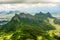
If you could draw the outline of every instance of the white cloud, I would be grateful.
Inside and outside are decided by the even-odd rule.
[[[12,10],[19,9],[23,9],[28,8],[32,8],[41,7],[39,8],[44,7],[56,7],[58,5],[56,4],[51,3],[45,4],[41,3],[33,4],[26,4],[22,3],[24,4],[0,4],[0,10],[7,10],[14,9]]]
[[[60,2],[60,0],[0,0],[1,3],[4,2],[2,3],[7,2],[23,2],[30,3],[33,2],[31,3],[36,2],[50,2],[55,3],[56,2]]]
[[[8,14],[10,15],[6,14],[0,14],[0,18],[5,18],[3,19],[9,18],[11,18],[15,15],[13,14]]]
[[[60,2],[60,0],[41,0],[41,2],[52,2],[50,3]]]
[[[17,2],[22,0],[0,0],[0,2]]]

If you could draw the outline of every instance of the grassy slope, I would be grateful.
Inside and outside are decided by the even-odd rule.
[[[1,38],[0,36],[0,40],[3,40],[6,36],[7,40],[9,40],[13,33],[9,34],[7,34],[2,36]],[[59,33],[59,29],[60,27],[58,29],[57,26],[60,26],[55,24],[54,25],[53,19],[49,18],[49,20],[50,24],[51,24],[56,27],[57,31],[56,32],[58,31]],[[40,36],[39,35],[37,39],[40,40],[43,38]],[[52,29],[52,31],[53,31],[53,30]],[[27,40],[28,40],[28,39],[27,38]]]
[[[53,22],[55,20],[51,18],[49,18],[49,23],[55,27],[57,29],[53,31],[57,36],[60,32],[60,25],[56,24]]]

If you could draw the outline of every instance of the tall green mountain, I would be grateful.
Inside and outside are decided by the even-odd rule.
[[[34,14],[36,15],[26,14],[25,13],[15,14],[15,15],[11,20],[11,21],[7,23],[7,24],[2,26],[0,30],[1,33],[0,33],[2,37],[3,34],[9,35],[7,34],[11,35],[12,33],[12,35],[9,39],[5,38],[3,39],[5,40],[26,40],[28,38],[32,39],[30,40],[34,39],[32,40],[37,40],[38,35],[39,36],[42,36],[44,38],[41,40],[53,40],[54,39],[55,40],[55,38],[50,37],[48,33],[50,30],[55,30],[55,29],[49,22],[48,18],[52,18],[51,14],[49,13],[45,14],[41,12],[39,13]],[[50,16],[49,17],[49,15],[50,15]],[[8,36],[6,36],[6,37],[7,37]],[[4,36],[5,36],[5,35],[4,35]]]

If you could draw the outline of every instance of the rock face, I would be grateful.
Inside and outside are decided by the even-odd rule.
[[[51,18],[52,18],[52,15],[48,12],[46,15]]]
[[[46,13],[39,12],[41,13],[36,13],[35,15],[27,14],[29,13],[25,14],[26,13],[15,14],[15,16],[11,19],[15,19],[20,20],[20,18],[25,18],[34,20],[38,20],[43,21],[41,20],[45,21],[43,20],[48,21],[48,17],[51,18],[53,18],[51,14],[49,12],[45,14]]]
[[[32,18],[33,16],[29,14],[22,13],[21,12],[19,16],[23,18]]]

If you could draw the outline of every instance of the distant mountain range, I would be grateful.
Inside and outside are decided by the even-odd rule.
[[[14,11],[1,11],[0,14],[12,14],[19,13],[21,12],[16,10]]]

